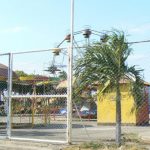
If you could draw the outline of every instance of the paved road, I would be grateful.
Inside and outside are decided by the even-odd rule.
[[[0,140],[0,150],[59,150],[63,147],[65,146],[61,145],[55,145],[57,144],[53,145],[55,144],[51,145],[53,144],[39,143],[28,142],[18,141],[12,141],[4,140]]]
[[[72,132],[73,142],[78,143],[88,141],[107,140],[115,140],[115,126],[97,126],[96,122],[92,121],[80,122],[77,122],[77,121],[73,123],[73,128]],[[54,122],[49,126],[45,127],[41,127],[30,129],[32,128],[27,128],[13,129],[12,132],[12,137],[25,138],[30,138],[48,140],[56,140],[65,141],[66,139],[66,124],[63,122]],[[150,141],[150,126],[124,126],[122,128],[122,133],[135,133],[144,138],[145,137],[147,141]],[[17,144],[18,150],[22,147],[22,144],[18,145],[20,144],[12,143],[14,142],[7,144],[11,141],[6,141],[8,143],[5,143],[5,141],[1,141],[0,142],[0,150],[8,145],[8,149],[13,148],[16,150],[15,147]],[[42,146],[41,148],[38,144],[38,147],[40,147],[40,150],[53,149],[53,150],[61,148],[58,146],[60,145],[50,145],[47,144]],[[33,144],[26,145],[26,143],[24,149],[27,147],[28,150],[37,149],[37,145],[31,145]],[[0,136],[5,135],[6,131],[5,129],[0,129]]]
[[[73,131],[72,129],[73,135],[73,141],[77,142],[77,141],[81,142],[91,140],[108,139],[115,139],[115,126],[97,126],[96,122],[92,121],[87,121],[85,122],[74,122],[73,125]],[[33,138],[40,139],[59,140],[65,141],[66,139],[66,124],[63,122],[54,122],[49,125],[50,126],[44,127],[40,126],[36,128],[26,128],[12,129],[12,136],[14,137]],[[135,133],[143,137],[150,137],[150,126],[123,126],[122,128],[122,132],[125,133]],[[0,135],[4,135],[6,134],[6,130],[4,129],[0,129]]]

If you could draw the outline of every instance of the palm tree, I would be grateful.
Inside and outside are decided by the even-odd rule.
[[[61,80],[66,80],[67,78],[67,73],[65,71],[61,71],[59,74],[60,81]]]
[[[136,69],[135,66],[131,66],[130,68],[126,62],[128,57],[131,53],[132,49],[130,48],[128,43],[123,32],[115,30],[113,30],[106,35],[104,41],[100,43],[95,43],[91,46],[88,47],[85,52],[83,58],[81,58],[77,61],[74,69],[76,78],[80,81],[80,85],[78,90],[76,91],[79,91],[92,84],[95,83],[101,84],[104,87],[100,93],[104,93],[107,89],[115,89],[116,95],[116,142],[119,147],[121,144],[121,101],[120,80],[122,79],[126,79],[130,81],[131,89],[135,98],[135,104],[139,104],[137,103],[142,100],[143,81],[140,74],[141,70]]]

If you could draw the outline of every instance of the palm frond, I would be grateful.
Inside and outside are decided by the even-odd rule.
[[[132,88],[131,89],[133,95],[135,99],[136,104],[140,104],[140,100],[141,102],[143,98],[143,83],[141,75],[142,70],[138,69],[134,66],[129,67],[126,62],[129,56],[132,52],[132,50],[127,43],[126,37],[123,31],[113,30],[111,33],[107,34],[107,40],[105,40],[105,43],[93,43],[93,45],[88,47],[83,55],[83,57],[78,60],[77,61],[74,68],[75,76],[80,79],[80,86],[77,88],[80,89],[80,90],[95,82],[98,82],[103,85],[103,89],[100,93],[104,92],[106,88],[105,83],[107,83],[111,80],[110,85],[114,85],[111,87],[114,87],[117,83],[119,81],[124,78],[128,79]]]

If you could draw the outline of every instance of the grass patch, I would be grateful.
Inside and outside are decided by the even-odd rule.
[[[142,140],[138,137],[138,135],[134,133],[123,133],[122,136],[122,141],[123,143],[130,142],[138,143]]]
[[[112,142],[105,141],[93,142],[89,142],[83,143],[79,145],[70,146],[63,149],[64,150],[147,150],[149,149],[145,147],[147,146],[143,144],[145,143],[142,143],[140,138],[139,138],[137,134],[131,133],[125,133],[123,134],[122,135],[122,146],[118,148],[114,141]]]
[[[92,149],[90,148],[95,149],[100,149],[98,148],[104,149],[105,147],[103,143],[89,142],[91,143],[83,143],[80,147],[80,148],[85,149]]]
[[[116,148],[118,147],[114,144],[109,144],[99,143],[91,142],[89,143],[84,143],[80,145],[74,146],[70,146],[66,148],[62,149],[65,150],[148,150],[147,148],[138,144],[124,145],[120,146],[122,147]]]

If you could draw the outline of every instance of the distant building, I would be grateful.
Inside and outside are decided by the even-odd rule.
[[[0,63],[0,81],[6,81],[8,78],[8,67],[5,65]],[[17,75],[13,70],[12,77],[16,79],[17,78],[19,77]]]
[[[121,110],[122,124],[126,124],[143,125],[149,123],[149,105],[148,101],[149,99],[149,95],[150,89],[149,91],[150,84],[146,83],[144,83],[144,96],[142,101],[138,107],[139,108],[135,107],[135,104],[133,96],[130,91],[130,87],[129,82],[124,81],[124,82],[119,83],[121,84]],[[97,108],[97,120],[98,124],[114,124],[116,121],[116,95],[115,90],[113,90],[109,92],[102,95],[98,95],[97,99],[98,103]]]

